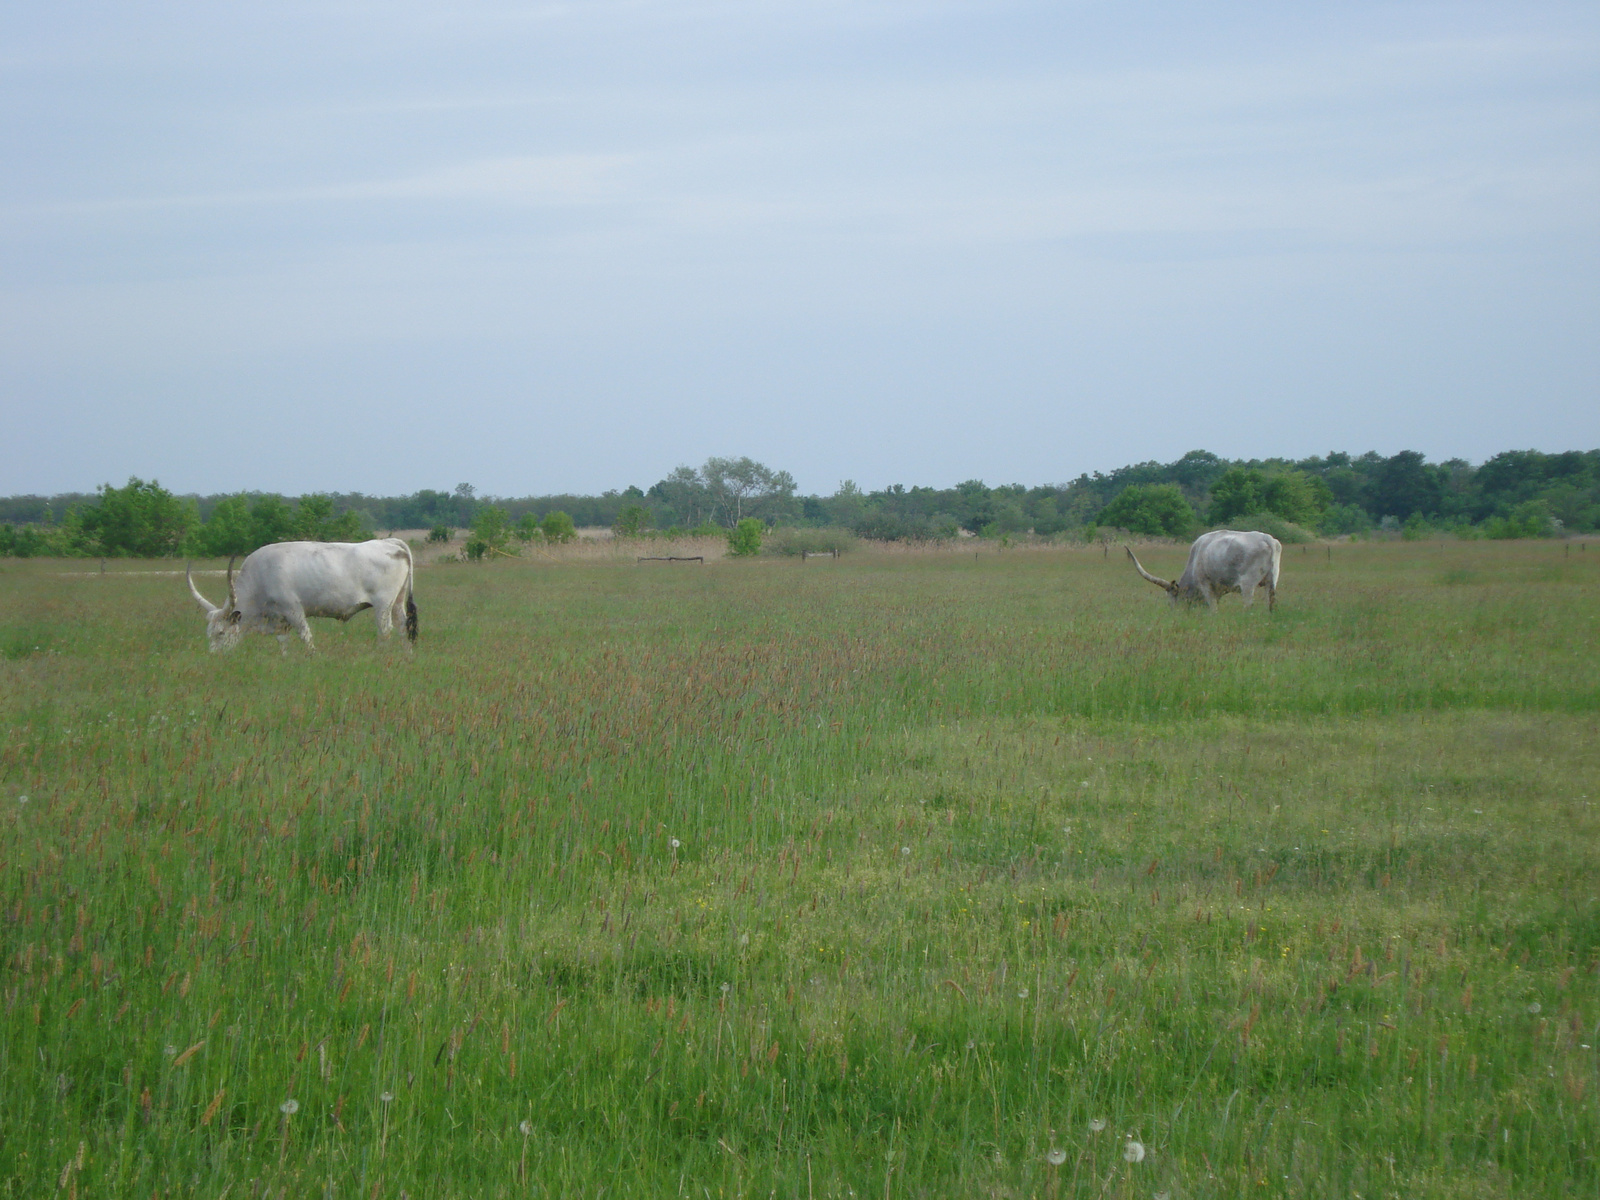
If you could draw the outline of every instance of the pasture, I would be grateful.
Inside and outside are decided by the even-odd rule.
[[[201,615],[167,564],[0,564],[0,1195],[164,1196],[1409,1197],[1551,1196],[1600,1193],[1600,869],[1600,548],[1526,542],[1286,547],[1278,610],[1176,611],[1122,559],[1093,550],[887,554],[681,566],[598,560],[420,568],[418,650],[374,645],[371,617],[316,623],[317,657],[257,636],[226,657],[207,654]],[[1150,570],[1176,575],[1182,549],[1139,548]]]

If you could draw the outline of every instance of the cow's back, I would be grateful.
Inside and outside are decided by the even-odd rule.
[[[1236,588],[1248,576],[1254,576],[1253,582],[1258,581],[1274,562],[1279,543],[1269,535],[1255,531],[1216,530],[1202,535],[1193,545],[1186,574],[1229,588]]]

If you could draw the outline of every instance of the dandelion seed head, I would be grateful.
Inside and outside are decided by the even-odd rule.
[[[971,1051],[976,1048],[975,1040],[969,1039],[966,1043],[966,1050]]]
[[[1162,1191],[1154,1193],[1153,1200],[1170,1200],[1171,1194],[1169,1191]]]
[[[280,1106],[280,1112],[287,1116],[292,1116],[299,1110],[299,1104],[297,1100],[291,1097],[285,1100]]]
[[[908,857],[911,852],[911,848],[908,846],[903,846],[900,852],[903,857]]]
[[[1019,989],[1018,994],[1019,999],[1026,999],[1029,995],[1029,989],[1025,987]]]
[[[533,1125],[530,1119],[525,1119],[520,1122],[518,1128],[524,1137],[530,1136],[533,1131]]]
[[[1067,1156],[1064,1150],[1057,1148],[1052,1148],[1046,1155],[1047,1161],[1053,1166],[1059,1166],[1063,1164]]]
[[[30,798],[28,794],[20,794],[17,801],[22,804],[27,804]]]
[[[1529,1004],[1526,1009],[1527,1013],[1531,1015],[1538,1015],[1542,1010],[1542,1005],[1536,1001]]]
[[[393,1092],[385,1091],[380,1094],[379,1098],[381,1103],[386,1104],[391,1103],[394,1097]]]
[[[739,939],[739,945],[744,946],[748,946],[750,939],[748,933],[743,933]]]
[[[163,1051],[164,1055],[168,1057],[174,1057],[177,1053],[177,1048],[172,1044],[168,1044],[164,1046]]]
[[[1089,1121],[1089,1128],[1091,1132],[1096,1133],[1103,1131],[1107,1125],[1105,1119],[1096,1118]]]
[[[669,844],[671,849],[676,850],[680,848],[681,844],[680,840],[675,837],[671,839]]]
[[[720,986],[721,991],[725,996],[731,989],[731,984],[725,981]]]
[[[1145,1147],[1139,1141],[1129,1138],[1124,1148],[1123,1155],[1125,1161],[1131,1164],[1141,1162],[1145,1156]]]

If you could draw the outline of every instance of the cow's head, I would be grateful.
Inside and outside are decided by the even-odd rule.
[[[1142,577],[1166,591],[1173,604],[1184,603],[1192,604],[1202,602],[1204,598],[1198,589],[1191,584],[1187,586],[1180,581],[1170,581],[1156,576],[1144,569],[1130,548],[1125,545],[1125,550],[1136,569]]]
[[[192,567],[186,564],[186,579],[192,595],[207,615],[207,634],[210,651],[215,652],[230,648],[238,641],[241,631],[241,613],[237,607],[233,578],[233,568],[234,558],[230,558],[228,569],[228,604],[224,607],[213,605],[199,592],[192,578]]]

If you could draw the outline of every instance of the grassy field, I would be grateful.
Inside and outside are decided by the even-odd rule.
[[[1600,1195],[1600,898],[1600,546],[1448,543],[1288,548],[1278,610],[1174,611],[1127,563],[1091,550],[880,555],[686,566],[597,561],[430,567],[417,575],[422,637],[414,654],[374,644],[370,619],[317,623],[318,656],[257,637],[226,657],[206,653],[201,617],[167,564],[0,564],[0,1196],[746,1196],[1469,1197]],[[1150,548],[1145,565],[1174,575],[1182,550]]]

